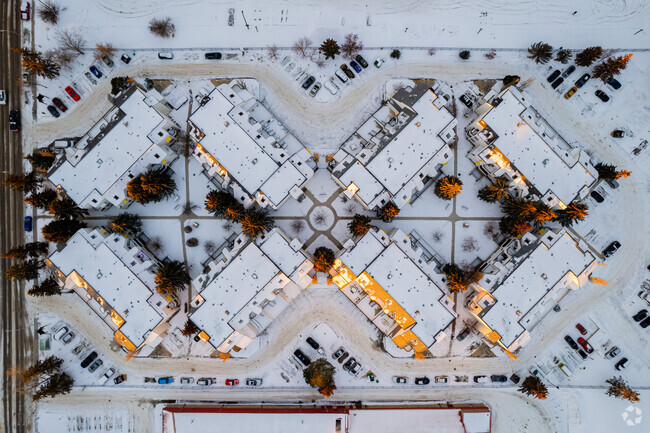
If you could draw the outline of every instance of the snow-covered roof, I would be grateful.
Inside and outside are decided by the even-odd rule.
[[[465,428],[466,433],[489,433],[491,430],[491,416],[490,412],[478,412],[462,411],[462,417]]]
[[[293,187],[296,186],[300,187],[307,179],[290,161],[285,161],[266,181],[260,188],[261,192],[275,204],[277,205],[285,199]]]
[[[200,292],[205,301],[191,316],[192,321],[209,335],[212,341],[217,345],[227,338],[233,330],[228,324],[229,320],[235,315],[261,290],[281,271],[254,243],[250,243]]]
[[[360,239],[353,249],[345,252],[340,256],[340,260],[358,277],[374,259],[381,254],[385,247],[377,237],[372,235],[372,233],[369,233]]]
[[[509,346],[525,329],[521,322],[528,311],[532,308],[570,271],[578,277],[595,259],[591,253],[580,250],[571,236],[565,232],[549,248],[543,241],[535,249],[492,293],[497,301],[481,318],[494,330],[500,334],[505,345]]]
[[[154,294],[143,282],[118,256],[111,248],[116,249],[121,248],[126,239],[117,235],[109,236],[95,246],[90,243],[86,236],[93,237],[98,235],[92,232],[79,231],[68,241],[63,249],[52,254],[49,259],[59,270],[67,276],[74,271],[126,321],[119,329],[127,338],[137,346],[143,341],[146,333],[154,328],[163,319],[146,301]]]
[[[284,273],[289,276],[303,263],[306,258],[305,255],[300,252],[294,250],[283,236],[277,231],[277,230],[273,230],[266,238],[260,248],[280,269]]]
[[[549,189],[565,204],[570,203],[585,186],[589,186],[596,181],[596,177],[591,173],[579,161],[569,165],[564,159],[571,159],[570,150],[562,150],[558,146],[569,147],[557,133],[549,128],[545,128],[545,121],[541,120],[509,90],[502,95],[502,102],[486,114],[483,119],[487,124],[498,136],[494,144],[536,188],[543,196]],[[563,158],[558,155],[558,151],[567,153]],[[555,149],[548,144],[556,142]]]
[[[135,175],[144,170],[149,163],[142,158],[154,144],[148,136],[160,124],[165,121],[159,113],[145,102],[146,96],[139,89],[125,100],[119,108],[126,116],[112,127],[100,141],[78,160],[67,160],[48,176],[53,185],[61,185],[69,196],[77,203],[82,203],[96,189],[102,197],[127,171],[133,171]],[[97,126],[108,123],[111,119],[102,119]],[[98,136],[93,133],[94,138]],[[99,134],[100,130],[95,131]],[[125,182],[122,188],[126,186]]]
[[[334,433],[337,418],[344,416],[337,412],[327,414],[323,413],[209,413],[179,412],[174,414],[174,433],[193,433],[215,431],[215,426],[228,426],[228,431],[234,433]]]
[[[353,182],[359,189],[356,193],[363,201],[364,203],[369,204],[383,191],[383,187],[379,181],[358,161],[355,161],[345,172],[341,177],[340,180],[344,185],[348,186]]]
[[[461,422],[458,409],[404,409],[400,410],[351,410],[349,417],[349,433],[391,433],[398,432],[421,433],[433,432],[438,433],[466,433]]]
[[[392,241],[389,246],[365,269],[380,286],[386,290],[417,322],[412,330],[426,346],[431,346],[434,342],[436,335],[445,328],[454,320],[454,316],[439,301],[445,294],[432,282],[422,270],[415,265],[412,260]]]

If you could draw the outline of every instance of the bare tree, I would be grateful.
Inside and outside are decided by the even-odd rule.
[[[434,48],[429,48],[428,51],[428,55],[431,56],[435,55],[436,53],[436,49]]]
[[[279,47],[276,45],[278,44],[271,44],[273,45],[267,46],[268,55],[271,60],[277,60],[278,58],[278,53]]]
[[[60,12],[61,12],[67,9],[66,7],[62,7],[56,2],[52,0],[41,0],[38,9],[38,14],[41,19],[42,20],[47,23],[56,25],[58,22]]]
[[[306,37],[302,37],[294,44],[293,48],[294,52],[304,58],[308,58],[312,55],[314,50],[312,47],[313,43],[310,39]]]
[[[351,201],[352,202],[347,203],[345,207],[344,208],[345,212],[346,212],[349,214],[355,214],[357,209],[357,207],[355,203]]]
[[[319,68],[323,68],[325,65],[325,60],[321,57],[320,57],[314,61],[315,65]]]
[[[495,221],[491,221],[487,223],[486,223],[484,227],[484,231],[483,232],[485,236],[491,239],[496,242],[497,237],[498,238],[500,231],[499,233],[498,225]]]
[[[328,216],[324,211],[320,210],[314,214],[314,225],[318,226],[322,226],[326,224],[328,220]]]
[[[491,60],[495,58],[497,54],[495,49],[491,49],[490,51],[484,54],[484,57],[489,60]]]
[[[73,62],[77,55],[66,49],[59,47],[46,53],[47,58],[49,58],[57,64],[61,66],[61,67],[70,68],[70,64]]]
[[[84,54],[83,48],[86,42],[80,32],[71,31],[66,29],[66,30],[57,31],[56,34],[57,39],[61,46],[63,48],[70,51],[75,54],[75,57]]]
[[[437,230],[432,233],[432,239],[435,243],[439,243],[442,239],[444,236],[444,235],[441,231]]]
[[[149,31],[156,36],[164,38],[174,37],[175,30],[175,26],[169,16],[164,18],[152,19],[149,23]]]
[[[156,236],[154,237],[153,237],[148,241],[146,245],[149,250],[155,254],[160,252],[163,248],[162,238]]]
[[[478,242],[474,237],[470,236],[466,237],[463,241],[462,246],[463,251],[468,252],[476,251],[479,249]]]
[[[205,242],[204,243],[204,251],[209,255],[213,254],[216,250],[217,247],[214,241],[210,240],[209,240]]]
[[[115,47],[111,44],[110,43],[106,43],[104,44],[97,44],[96,46],[96,50],[94,54],[94,58],[96,61],[100,60],[102,56],[106,56],[106,57],[110,58],[114,57],[116,51]]]
[[[292,221],[291,225],[291,229],[297,234],[299,234],[303,231],[305,226],[305,222],[299,219],[297,220]]]
[[[341,50],[343,57],[348,58],[352,58],[357,54],[363,49],[363,45],[359,38],[357,34],[347,34],[342,45],[341,46]]]

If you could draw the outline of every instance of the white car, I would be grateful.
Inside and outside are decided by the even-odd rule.
[[[334,94],[338,93],[338,87],[337,87],[330,78],[330,81],[325,81],[323,87],[325,87],[332,95],[336,95]]]
[[[374,66],[379,69],[385,61],[385,59],[379,58],[377,58],[374,63]]]
[[[98,383],[101,385],[107,382],[115,373],[115,369],[111,368],[110,368],[99,378]]]
[[[392,379],[393,382],[399,384],[406,384],[408,383],[408,379],[405,377],[394,376]]]
[[[213,383],[211,379],[207,378],[202,378],[197,381],[197,384],[203,386],[208,386],[212,384]]]
[[[68,330],[69,329],[65,326],[63,326],[54,334],[53,338],[56,340],[60,340],[63,336],[67,334]]]
[[[245,384],[248,386],[261,386],[262,384],[262,379],[260,378],[256,379],[246,379]]]
[[[6,94],[5,90],[0,90],[0,105],[5,105],[6,103]]]
[[[190,377],[183,377],[180,379],[180,383],[183,384],[192,384],[194,381],[194,379]]]

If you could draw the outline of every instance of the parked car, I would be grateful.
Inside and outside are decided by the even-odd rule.
[[[307,357],[300,349],[296,349],[294,352],[294,355],[306,366],[308,366],[311,362],[310,358]]]
[[[615,79],[613,78],[608,78],[606,81],[606,83],[612,87],[613,89],[617,90],[621,88],[622,84]]]
[[[578,90],[577,87],[574,86],[565,93],[565,96],[564,94],[565,99],[570,99],[576,92]]]
[[[559,77],[561,73],[561,71],[556,69],[552,74],[547,77],[547,81],[550,83],[551,83]]]
[[[408,383],[408,379],[405,377],[397,376],[393,376],[392,381],[394,382],[392,383],[402,384],[406,384]]]
[[[48,111],[53,117],[58,118],[60,117],[60,114],[56,107],[52,105],[48,105],[47,108]]]
[[[198,380],[197,379],[197,384],[201,386],[208,386],[212,384],[213,383],[212,379],[208,378],[202,378]]]
[[[345,370],[347,371],[351,369],[356,362],[355,358],[352,357],[348,359],[348,360],[343,366],[343,370]]]
[[[625,135],[625,131],[623,130],[618,129],[612,131],[611,136],[615,138],[623,138]]]
[[[471,108],[473,104],[473,103],[469,97],[465,94],[462,94],[459,99],[466,107]]]
[[[310,76],[303,82],[302,87],[303,89],[307,89],[315,82],[315,78],[314,76]]]
[[[640,326],[645,329],[646,328],[649,326],[650,326],[650,317],[647,318],[643,320],[639,323]]]
[[[646,291],[641,291],[638,293],[638,297],[642,300],[645,301],[649,306],[650,304],[650,293]]]
[[[362,367],[360,363],[356,362],[356,359],[355,362],[351,368],[350,368],[349,372],[354,375],[358,375],[360,372]]]
[[[92,373],[96,371],[97,369],[103,365],[103,361],[100,359],[98,359],[92,363],[89,368],[89,372]]]
[[[9,127],[11,131],[19,131],[20,129],[20,112],[17,110],[10,110],[9,115]]]
[[[98,84],[97,81],[93,75],[88,71],[87,70],[84,74],[84,75],[92,84],[96,85]]]
[[[379,69],[382,66],[386,59],[378,58],[374,61],[374,66]]]
[[[112,68],[114,65],[113,61],[106,55],[102,55],[101,58],[102,61],[107,67]]]
[[[345,352],[345,349],[342,347],[340,347],[337,351],[333,353],[332,358],[336,360],[337,359],[341,357]]]
[[[246,379],[245,384],[248,386],[261,386],[263,382],[264,381],[260,378],[255,378],[257,379]]]
[[[98,382],[101,386],[102,385],[108,381],[115,373],[115,369],[109,367],[99,379]]]
[[[484,383],[488,382],[488,378],[487,377],[483,375],[478,375],[480,376],[474,376],[474,379],[473,379],[475,383]]]
[[[183,384],[190,384],[194,383],[194,378],[188,377],[183,377],[180,379],[180,383]]]
[[[361,66],[355,61],[353,60],[349,62],[349,65],[358,73],[360,73],[362,70]]]
[[[71,86],[67,86],[65,89],[66,93],[75,101],[79,101],[80,99],[80,97]]]
[[[118,384],[122,383],[122,382],[126,381],[128,375],[122,374],[114,378],[113,382],[117,385]]]
[[[641,310],[633,316],[633,319],[637,322],[639,322],[647,317],[648,317],[648,311],[647,309],[643,309]]]
[[[446,376],[435,376],[434,381],[436,383],[447,383],[448,381],[448,377]]]
[[[169,384],[173,383],[173,377],[159,377],[157,381],[158,384]]]
[[[121,60],[126,64],[129,64],[131,60],[131,57],[127,54],[126,53],[121,56]]]
[[[602,203],[604,201],[604,197],[599,193],[596,191],[592,191],[590,194],[593,199],[598,203]]]
[[[597,90],[596,89],[595,94],[600,100],[604,102],[608,102],[610,99],[608,95],[602,91],[601,90]]]
[[[349,356],[349,354],[348,352],[344,352],[338,359],[338,363],[341,364],[342,364],[345,359]]]
[[[356,54],[355,59],[364,69],[368,67],[369,66],[365,59],[360,55],[357,55]]]
[[[575,82],[575,86],[578,88],[580,88],[590,79],[590,75],[587,73],[586,73],[582,75],[579,80]]]
[[[225,383],[227,387],[228,386],[236,386],[239,384],[239,380],[237,379],[226,379]]]
[[[341,82],[346,83],[348,82],[348,78],[346,74],[340,70],[337,69],[335,72],[336,77],[341,81]]]
[[[53,336],[54,340],[59,340],[65,335],[66,335],[69,330],[66,326],[62,326]]]
[[[614,358],[620,354],[620,349],[617,347],[615,346],[607,352],[606,355],[607,358],[610,359]]]
[[[340,68],[347,76],[347,77],[352,79],[356,77],[355,76],[354,73],[350,70],[346,64],[344,64],[340,66]]]
[[[64,344],[68,344],[69,343],[74,339],[76,335],[74,332],[70,331],[69,330],[61,339],[61,340]]]
[[[95,76],[98,78],[100,78],[104,75],[102,73],[96,66],[92,65],[89,68],[90,72]]]
[[[565,78],[559,77],[552,83],[551,87],[554,89],[555,89],[558,87],[563,83],[564,79]]]
[[[578,349],[578,351],[577,351],[579,355],[580,355],[583,360],[588,358],[588,356],[582,349]]]
[[[311,97],[315,97],[321,87],[321,83],[320,82],[316,82],[310,91],[309,94]]]
[[[80,364],[81,368],[86,368],[92,362],[97,358],[98,354],[96,351],[92,351]]]
[[[499,383],[503,383],[507,382],[507,376],[503,375],[492,375],[490,378],[492,382]]]
[[[606,181],[608,184],[612,189],[616,189],[620,186],[618,182],[614,179],[606,179]]]
[[[564,339],[572,349],[577,350],[580,348],[573,338],[568,335],[567,334],[564,338]]]
[[[171,60],[174,57],[172,52],[159,52],[158,54],[158,58],[161,59]]]
[[[603,252],[604,257],[609,257],[615,253],[621,246],[621,244],[617,241],[613,241]]]
[[[331,77],[329,81],[325,81],[323,87],[325,88],[333,95],[337,94],[339,89],[337,85],[333,82],[334,77]]]
[[[570,65],[562,74],[562,76],[566,78],[574,72],[576,68],[574,65]]]
[[[587,353],[587,354],[591,354],[593,351],[593,349],[591,345],[582,337],[579,337],[577,341],[583,348]]]
[[[20,9],[21,15],[21,20],[26,21],[30,20],[30,4],[28,1],[22,0]]]
[[[426,377],[415,378],[414,383],[417,385],[428,385],[430,382],[430,380]]]
[[[219,52],[208,52],[206,53],[205,54],[205,59],[217,60],[222,59],[222,54]]]
[[[470,329],[468,328],[466,328],[456,337],[457,341],[461,341],[465,339],[470,333]]]
[[[617,370],[623,369],[625,368],[628,361],[628,359],[624,357],[623,357],[616,363],[615,368]]]
[[[31,232],[32,230],[32,217],[30,216],[25,216],[24,221],[24,231],[27,232]]]
[[[53,103],[61,112],[65,112],[67,111],[67,107],[59,98],[55,97],[51,99]]]
[[[307,336],[306,341],[310,347],[311,346],[314,350],[318,350],[320,347],[320,346],[312,337],[308,337]]]
[[[2,89],[0,89],[0,105],[5,105],[6,103],[6,91]]]
[[[586,329],[579,323],[574,327],[583,335],[586,335],[587,333]]]

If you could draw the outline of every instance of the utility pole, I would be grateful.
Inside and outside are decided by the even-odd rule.
[[[244,12],[242,9],[241,14],[242,12],[242,16],[244,20],[245,24],[248,30],[249,28],[250,30],[250,26],[248,24],[244,14]]]

